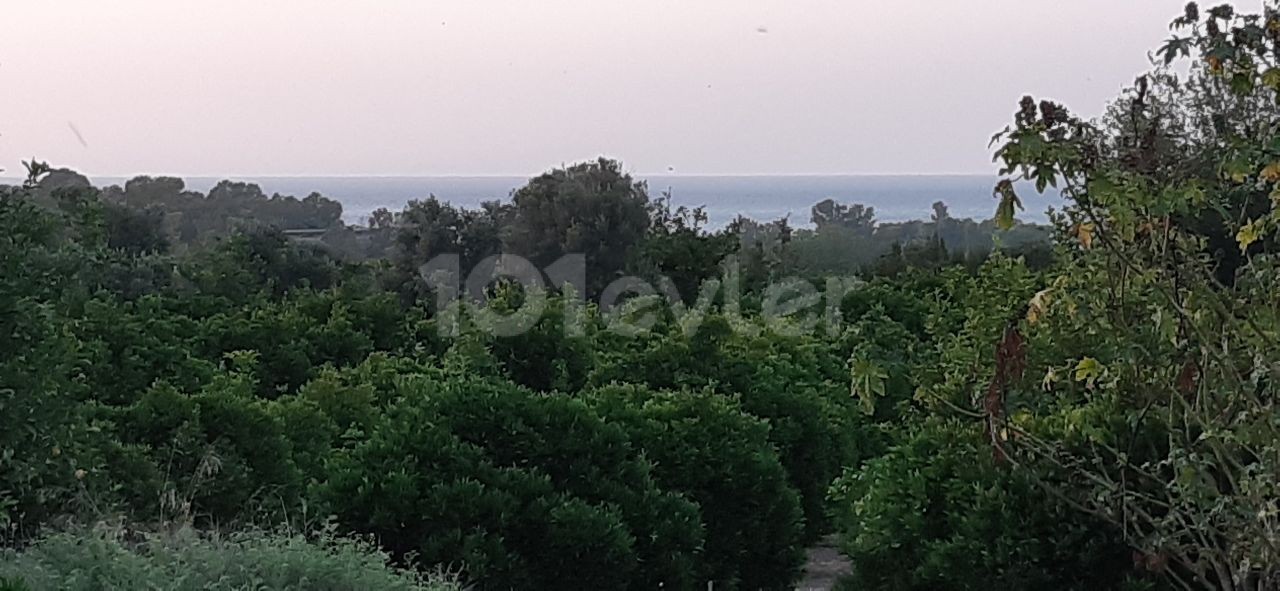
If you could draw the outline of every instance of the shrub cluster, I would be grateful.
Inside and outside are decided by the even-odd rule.
[[[457,591],[461,586],[442,576],[423,576],[391,566],[390,558],[371,544],[327,536],[312,540],[293,535],[252,532],[235,533],[224,537],[201,535],[189,530],[125,541],[125,532],[69,532],[44,537],[19,551],[10,550],[0,553],[0,591],[95,591],[103,589],[163,589],[175,591],[236,591],[247,589],[270,591]]]
[[[828,528],[824,491],[855,451],[841,428],[857,419],[843,387],[843,351],[818,339],[736,331],[719,311],[708,313],[705,330],[688,334],[670,317],[642,339],[617,338],[602,315],[588,307],[581,335],[563,331],[568,300],[552,296],[549,313],[532,330],[516,337],[495,337],[479,329],[465,309],[460,333],[448,336],[429,304],[406,303],[381,288],[376,266],[341,264],[300,245],[255,233],[233,236],[217,248],[179,256],[112,249],[92,193],[59,191],[60,209],[47,210],[14,189],[0,199],[0,222],[12,230],[0,242],[0,304],[6,345],[1,351],[0,526],[13,544],[37,538],[70,523],[120,519],[144,531],[184,527],[225,530],[284,523],[306,532],[331,519],[341,534],[368,534],[397,561],[418,568],[448,567],[477,589],[585,587],[648,589],[785,589],[799,575],[804,546]],[[165,265],[172,276],[147,283]],[[137,288],[128,292],[109,287],[122,281]]]

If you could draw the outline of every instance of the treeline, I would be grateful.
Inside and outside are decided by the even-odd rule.
[[[788,220],[761,221],[740,217],[723,228],[710,228],[701,208],[673,207],[669,195],[650,196],[647,185],[626,174],[619,162],[603,159],[545,173],[535,178],[504,201],[494,200],[472,209],[454,206],[433,196],[409,202],[402,210],[375,209],[363,227],[343,224],[341,204],[315,192],[303,199],[276,194],[269,196],[253,183],[222,181],[207,194],[187,190],[181,178],[141,176],[100,190],[108,224],[121,226],[113,235],[113,246],[139,251],[178,252],[210,245],[237,233],[278,231],[292,239],[326,248],[334,257],[350,262],[388,259],[409,273],[439,254],[459,254],[465,269],[496,253],[515,253],[542,267],[568,252],[589,255],[594,293],[618,276],[666,271],[685,294],[695,291],[699,282],[715,274],[724,257],[737,253],[757,266],[755,273],[821,275],[860,273],[890,273],[910,265],[979,264],[994,250],[1003,249],[1028,256],[1038,265],[1048,260],[1050,228],[1021,222],[1002,230],[993,219],[978,221],[950,217],[945,203],[935,203],[931,220],[877,223],[874,208],[825,200],[811,207],[810,228],[793,228]],[[89,179],[66,169],[49,171],[34,192],[51,206],[54,188],[90,188]]]
[[[139,176],[130,180],[122,187],[114,185],[103,188],[99,194],[108,223],[120,226],[113,234],[114,246],[139,251],[183,250],[209,244],[238,232],[255,229],[300,230],[342,230],[342,205],[315,192],[302,199],[280,194],[266,195],[256,184],[223,180],[206,194],[186,189],[184,181],[180,178]],[[92,190],[89,179],[68,169],[45,168],[38,186],[30,188],[32,199],[49,207],[57,207],[55,191],[75,189]]]

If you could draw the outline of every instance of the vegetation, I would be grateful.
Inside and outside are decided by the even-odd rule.
[[[549,171],[503,201],[467,211],[430,198],[374,215],[369,229],[348,229],[324,198],[268,198],[253,186],[225,183],[204,197],[171,179],[143,179],[99,192],[75,174],[30,162],[25,185],[0,189],[0,531],[8,549],[0,562],[0,589],[100,588],[132,582],[177,588],[305,588],[450,589],[451,581],[419,575],[447,570],[471,588],[788,589],[801,569],[804,547],[831,533],[853,562],[850,589],[1278,589],[1276,383],[1280,383],[1277,230],[1280,226],[1280,12],[1251,15],[1191,4],[1155,64],[1096,121],[1083,121],[1052,101],[1023,98],[1010,126],[992,142],[1002,170],[993,220],[956,220],[939,203],[930,221],[877,225],[872,209],[828,200],[814,206],[810,229],[745,219],[711,230],[702,211],[675,208],[606,159]],[[1025,186],[1060,190],[1066,203],[1047,228],[1015,222]],[[281,229],[326,229],[323,241],[299,240]],[[530,260],[538,280],[521,282],[515,253]],[[113,537],[85,528],[121,523],[128,528]],[[457,255],[456,266],[435,267],[441,255]],[[308,536],[261,534],[279,526]]]
[[[441,576],[422,576],[395,568],[388,563],[388,557],[369,544],[325,537],[312,541],[297,536],[248,532],[212,538],[188,530],[127,540],[127,532],[84,532],[56,534],[42,539],[19,552],[10,551],[0,556],[0,588],[9,591],[87,591],[103,589],[165,589],[179,591],[237,591],[242,589],[344,591],[455,591],[459,586]]]

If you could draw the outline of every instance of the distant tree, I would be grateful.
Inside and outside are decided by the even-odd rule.
[[[328,198],[317,192],[312,192],[305,198],[299,201],[301,207],[292,207],[293,197],[285,197],[286,207],[295,211],[291,212],[287,209],[282,213],[287,216],[291,213],[294,220],[290,222],[287,217],[281,223],[294,228],[298,227],[317,228],[327,228],[341,225],[341,219],[343,211],[341,203],[335,200]]]
[[[484,258],[501,250],[500,228],[506,213],[503,206],[495,202],[485,203],[480,210],[469,210],[456,207],[432,196],[424,200],[412,200],[397,217],[396,250],[399,261],[416,267],[442,254],[458,254],[465,270]],[[380,224],[389,223],[382,214],[376,212]]]
[[[200,291],[240,302],[261,291],[280,295],[296,288],[326,289],[336,284],[340,276],[340,265],[321,245],[292,242],[278,229],[262,227],[244,230],[233,235],[213,248],[200,252],[185,265],[184,274]]]
[[[481,204],[479,209],[463,211],[464,223],[459,236],[463,263],[469,268],[484,258],[503,251],[502,232],[510,222],[512,211],[511,206],[497,201],[488,201]]]
[[[139,176],[126,182],[122,196],[124,203],[132,207],[143,208],[153,206],[162,206],[168,208],[177,207],[182,200],[190,200],[201,196],[197,193],[187,192],[184,181],[180,178]]]
[[[952,219],[949,213],[949,210],[945,203],[941,201],[936,201],[932,206],[933,213],[931,219],[936,225]]]
[[[784,217],[765,224],[746,217],[740,216],[729,224],[728,231],[739,238],[738,254],[742,269],[743,278],[748,289],[760,288],[769,279],[787,270],[786,265],[791,260],[789,246],[792,240],[794,231],[789,222],[789,218]]]
[[[861,204],[840,204],[831,199],[826,199],[814,205],[811,209],[811,221],[817,228],[819,232],[826,228],[834,227],[868,233],[874,230],[875,222],[875,215],[874,208],[865,206]]]
[[[588,293],[597,293],[623,270],[633,249],[643,238],[650,223],[648,187],[622,171],[622,165],[614,160],[601,158],[595,161],[582,163],[544,173],[513,194],[513,219],[504,236],[504,242],[509,252],[526,257],[540,266],[549,265],[564,254],[581,253],[586,256],[588,267]]]
[[[393,224],[395,235],[392,252],[396,272],[389,279],[404,298],[412,299],[421,295],[425,286],[418,281],[418,269],[440,255],[459,255],[462,274],[466,273],[483,259],[502,250],[501,231],[508,214],[508,207],[496,202],[485,202],[479,210],[460,209],[431,195],[428,199],[410,201],[391,223],[387,219],[385,210],[374,212],[378,219],[377,224]]]
[[[122,205],[103,203],[103,220],[105,225],[108,247],[124,251],[131,254],[160,253],[167,251],[169,242],[164,229],[164,214],[156,208],[137,210]]]
[[[208,200],[215,202],[232,202],[257,200],[266,198],[266,196],[257,184],[226,180],[222,180],[208,192]]]
[[[672,208],[670,194],[665,192],[663,198],[653,203],[651,226],[641,246],[638,260],[632,262],[632,270],[641,275],[660,275],[671,280],[682,298],[689,302],[694,299],[702,282],[718,275],[723,260],[738,248],[738,236],[732,229],[710,232],[705,231],[707,216],[703,208],[690,209],[683,206]]]
[[[51,191],[59,189],[86,189],[92,187],[91,183],[88,178],[81,174],[67,168],[53,169],[39,181],[39,189]]]
[[[383,206],[371,212],[368,222],[369,227],[375,229],[387,229],[393,227],[395,223],[395,214]]]

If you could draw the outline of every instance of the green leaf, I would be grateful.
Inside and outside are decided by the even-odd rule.
[[[1102,375],[1104,368],[1102,364],[1092,357],[1084,357],[1077,365],[1075,369],[1074,376],[1075,381],[1080,382],[1085,382],[1088,387],[1093,387],[1098,379]]]
[[[864,413],[869,415],[874,413],[876,399],[885,395],[885,384],[888,376],[884,369],[877,364],[864,358],[853,359],[850,372],[851,380],[851,394],[860,399]]]
[[[1248,161],[1242,157],[1235,157],[1222,163],[1221,169],[1223,177],[1227,178],[1236,183],[1243,183],[1254,170]]]
[[[1245,95],[1252,93],[1255,87],[1254,73],[1251,71],[1249,72],[1238,72],[1232,75],[1230,82],[1230,87],[1236,94]]]

